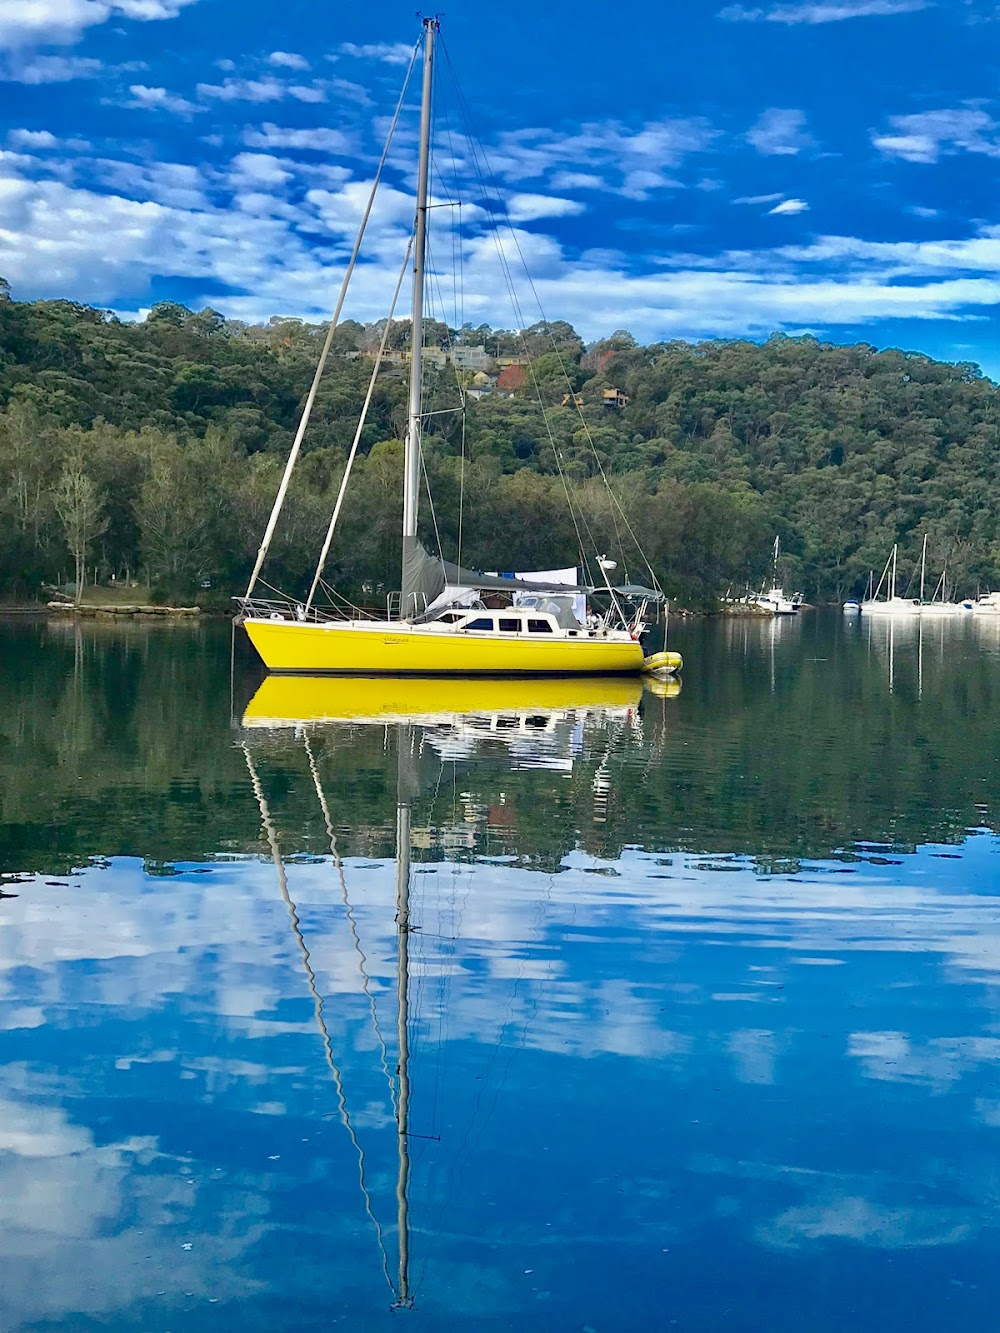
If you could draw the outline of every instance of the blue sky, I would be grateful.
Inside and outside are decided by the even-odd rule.
[[[450,1],[443,22],[444,42],[547,318],[567,318],[589,339],[625,326],[640,338],[765,336],[774,330],[918,349],[950,360],[973,360],[1000,377],[997,306],[1000,295],[1000,7],[995,0],[699,0],[687,6],[636,1],[625,7],[553,0],[532,8]],[[419,25],[411,2],[361,5],[299,0],[2,0],[0,10],[0,268],[18,298],[69,297],[134,315],[165,298],[247,319],[328,315]],[[515,322],[487,219],[496,197],[477,183],[450,73],[442,66],[438,103],[436,197],[463,205],[434,210],[435,314],[509,326]],[[347,314],[369,320],[385,314],[412,219],[415,106],[405,114]],[[538,305],[514,267],[525,320],[538,318]],[[452,276],[460,255],[463,300]]]

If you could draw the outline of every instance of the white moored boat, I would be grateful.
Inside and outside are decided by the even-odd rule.
[[[787,595],[778,582],[778,564],[780,548],[780,538],[776,535],[774,545],[772,586],[767,591],[763,590],[751,599],[757,607],[774,615],[797,615],[802,601],[801,594]]]
[[[860,603],[862,614],[877,615],[915,616],[920,614],[921,608],[920,600],[914,598],[900,597],[896,595],[896,581],[898,545],[894,544],[891,553],[873,596]],[[884,584],[886,588],[886,595],[879,598]]]
[[[943,566],[941,574],[930,600],[926,601],[924,596],[927,552],[927,534],[924,535],[922,550],[920,586],[920,613],[922,617],[954,616],[962,614],[964,605],[947,600],[947,563]]]

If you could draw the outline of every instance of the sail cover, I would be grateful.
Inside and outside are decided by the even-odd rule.
[[[562,580],[567,571],[556,571],[527,579],[499,574],[486,574],[468,569],[429,554],[417,537],[403,537],[403,573],[402,604],[404,618],[420,615],[441,597],[446,588],[535,592],[554,591],[569,591],[588,592],[588,587],[568,584]]]

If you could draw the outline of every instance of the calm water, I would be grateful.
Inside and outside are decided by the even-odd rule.
[[[675,698],[587,685],[527,698],[506,686],[481,691],[266,686],[240,643],[231,667],[229,627],[0,626],[0,1329],[23,1330],[549,1330],[597,1333],[631,1330],[981,1330],[997,1326],[1000,1137],[1000,625],[869,626],[814,613],[797,623],[678,624],[671,638],[688,659],[683,690]]]

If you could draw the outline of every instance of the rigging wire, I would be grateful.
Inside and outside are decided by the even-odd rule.
[[[452,264],[453,290],[455,297],[455,328],[460,331],[464,330],[465,324],[463,218],[463,201],[460,195],[457,200],[458,218],[457,226],[452,225]],[[461,400],[461,443],[459,481],[459,506],[457,536],[457,562],[460,567],[462,560],[467,432],[467,397],[456,363],[455,372]],[[449,157],[453,167],[457,168],[458,160],[452,128],[450,109],[445,105],[444,114],[444,129],[447,137]]]
[[[261,816],[262,823],[278,878],[279,889],[287,910],[291,927],[301,954],[308,987],[314,1003],[314,1016],[322,1037],[326,1061],[334,1080],[338,1101],[338,1112],[357,1154],[360,1187],[364,1198],[366,1211],[375,1229],[385,1278],[392,1294],[397,1294],[389,1274],[388,1257],[382,1226],[374,1214],[365,1174],[365,1155],[349,1115],[341,1071],[334,1057],[332,1041],[323,1011],[324,1001],[318,989],[309,951],[304,939],[296,907],[288,891],[287,877],[278,842],[278,837],[260,779],[246,743],[241,742],[242,749]]]
[[[341,890],[342,900],[358,959],[364,993],[369,1001],[373,1025],[380,1047],[382,1067],[386,1077],[394,1113],[396,1109],[396,1093],[394,1081],[390,1073],[387,1046],[379,1024],[375,997],[370,988],[371,979],[367,969],[367,958],[361,944],[358,928],[349,898],[345,874],[329,809],[308,735],[305,734],[303,741],[314,785],[320,805]]]

